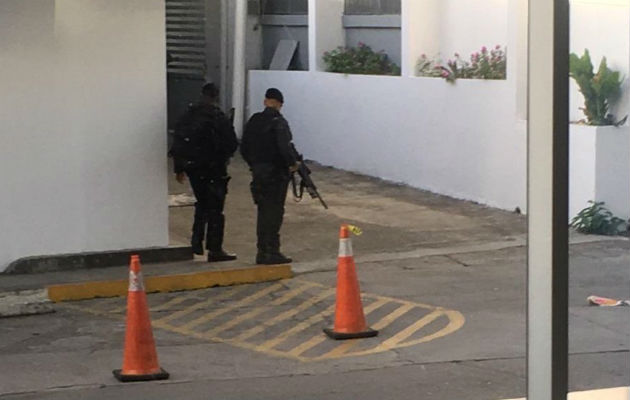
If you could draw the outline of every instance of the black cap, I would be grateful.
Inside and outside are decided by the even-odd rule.
[[[280,103],[284,103],[284,99],[283,95],[281,91],[275,88],[269,88],[266,92],[265,97],[268,99],[273,99],[279,101]]]
[[[212,98],[218,98],[219,96],[219,90],[215,84],[213,83],[206,83],[202,88],[201,92],[203,96],[206,96]]]

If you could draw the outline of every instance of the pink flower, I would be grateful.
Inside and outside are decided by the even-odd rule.
[[[500,50],[501,48],[501,46],[500,45],[496,45],[495,49]]]
[[[425,59],[426,58],[427,58],[426,54],[422,53],[424,54],[421,54],[421,58]]]
[[[443,71],[441,75],[441,76],[445,78],[449,76],[449,72],[447,71]]]
[[[359,42],[358,45],[360,47],[365,47],[365,43],[361,42]]]
[[[460,57],[459,53],[455,53],[454,55],[457,59],[458,58]]]
[[[485,46],[484,46],[481,48],[481,52],[484,53],[488,52],[487,51],[487,47]]]

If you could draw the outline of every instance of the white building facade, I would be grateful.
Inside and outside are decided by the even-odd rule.
[[[166,138],[166,64],[164,3],[158,0],[1,0],[0,5],[0,118],[2,192],[0,202],[0,272],[20,257],[166,246],[168,241]]]

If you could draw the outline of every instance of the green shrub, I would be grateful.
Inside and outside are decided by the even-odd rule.
[[[578,213],[572,220],[570,226],[574,228],[579,232],[587,234],[614,235],[619,235],[627,231],[627,223],[623,219],[616,217],[604,206],[605,202],[588,201],[591,205]]]
[[[570,75],[577,83],[580,91],[583,95],[585,100],[584,107],[580,108],[584,113],[586,117],[586,123],[590,125],[620,125],[624,123],[625,119],[621,121],[615,121],[615,117],[609,113],[609,109],[618,98],[621,92],[622,80],[618,71],[614,71],[608,68],[606,58],[603,57],[598,70],[595,75],[589,51],[585,50],[582,58],[574,53],[570,54]]]
[[[393,63],[383,51],[376,52],[370,47],[360,42],[357,47],[339,47],[331,51],[324,53],[323,58],[328,72],[351,74],[380,75],[400,75],[400,67]]]

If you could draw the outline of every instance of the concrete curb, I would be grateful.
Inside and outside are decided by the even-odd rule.
[[[133,249],[103,252],[97,252],[43,256],[26,257],[12,262],[3,273],[6,274],[22,274],[50,272],[109,267],[127,265],[132,254],[139,254],[144,264],[171,262],[192,260],[194,258],[191,246],[170,246],[172,247]]]
[[[0,318],[42,314],[55,312],[51,302],[45,289],[41,289],[39,290],[34,290],[20,291],[0,293]]]
[[[203,289],[218,286],[229,286],[241,284],[252,284],[292,278],[293,276],[291,265],[276,265],[274,266],[257,266],[246,268],[204,271],[192,273],[155,276],[149,276],[144,279],[146,293],[168,292]],[[47,287],[47,297],[54,302],[71,301],[123,296],[127,294],[129,282],[125,280],[111,280],[109,281],[97,281],[54,285]]]

